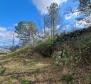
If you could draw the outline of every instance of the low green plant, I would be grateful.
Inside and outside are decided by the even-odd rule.
[[[62,79],[60,79],[68,84],[73,84],[73,81],[74,79],[72,74],[66,74],[68,75],[63,75]]]
[[[62,51],[58,51],[60,52],[55,52],[53,55],[54,63],[57,65],[61,65],[62,55],[61,57]]]
[[[89,83],[90,84],[91,84],[91,74],[87,76],[86,79]]]
[[[54,57],[55,64],[60,65],[64,65],[68,64],[68,63],[71,58],[71,57],[67,51],[68,50],[65,49],[58,51],[53,54],[53,59]]]
[[[3,75],[5,72],[6,70],[7,69],[2,66],[0,66],[0,75]]]
[[[31,81],[27,80],[21,80],[21,84],[31,84]]]

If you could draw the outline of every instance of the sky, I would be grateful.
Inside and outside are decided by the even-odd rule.
[[[79,1],[77,0],[0,0],[0,46],[5,45],[3,46],[12,45],[12,41],[14,30],[15,24],[16,26],[18,22],[23,21],[32,21],[36,23],[39,30],[42,30],[43,26],[43,16],[48,13],[47,8],[51,3],[55,2],[59,5],[60,9],[60,26],[62,27],[60,31],[65,31],[63,30],[70,31],[71,31],[74,26],[78,26],[79,28],[79,23],[80,22],[76,23],[76,18],[80,17],[79,16],[79,12],[75,12],[71,13],[72,10],[77,10],[77,9],[79,5]],[[18,42],[18,38],[15,38],[16,43]],[[16,34],[15,35],[16,37]]]
[[[10,45],[12,45],[12,36],[13,38],[12,33],[13,33],[12,31],[14,30],[14,26],[19,22],[24,20],[25,21],[30,21],[30,20],[35,22],[38,26],[38,28],[42,26],[42,20],[40,12],[39,12],[33,3],[32,0],[0,0],[0,43],[1,47],[3,45],[7,45],[5,46]],[[18,41],[18,39],[15,40]]]

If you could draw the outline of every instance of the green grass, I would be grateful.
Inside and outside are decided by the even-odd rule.
[[[7,57],[8,56],[13,56],[14,57],[15,56],[26,55],[30,52],[28,51],[31,51],[31,47],[32,46],[28,45],[26,46],[25,46],[21,48],[16,50],[16,51],[8,53]]]

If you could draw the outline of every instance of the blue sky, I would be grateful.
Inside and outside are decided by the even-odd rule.
[[[20,21],[24,20],[28,21],[31,20],[35,22],[38,26],[38,28],[42,26],[43,23],[42,22],[41,14],[40,13],[34,5],[33,6],[32,0],[0,0],[0,43],[1,47],[3,45],[12,45],[12,30],[14,30],[14,26]],[[7,36],[8,34],[8,38]]]
[[[57,2],[57,3],[62,5],[61,8],[61,12],[60,10],[62,18],[59,19],[62,19],[64,23],[61,24],[65,24],[64,25],[68,23],[69,24],[70,22],[69,21],[65,21],[65,13],[70,10],[70,9],[75,8],[78,6],[78,3],[74,0],[0,0],[0,26],[6,27],[9,31],[10,29],[12,30],[15,25],[16,24],[20,21],[25,20],[31,20],[35,22],[37,24],[38,28],[42,27],[43,25],[42,17],[45,11],[47,11],[46,7],[50,5],[53,1]],[[74,20],[74,15],[73,18]],[[74,2],[75,1],[75,4]]]
[[[32,0],[0,0],[0,25],[3,26],[7,27],[14,26],[14,24],[15,24],[22,20],[31,20],[35,22],[36,22],[36,24],[42,25],[39,23],[40,19],[40,14],[36,8],[32,3]]]
[[[80,17],[79,16],[79,12],[75,12],[71,13],[71,10],[77,10],[77,9],[79,5],[79,1],[77,0],[0,0],[0,46],[3,45],[12,45],[12,35],[14,28],[15,25],[20,21],[32,21],[36,23],[38,27],[39,30],[42,30],[43,26],[43,18],[42,16],[48,13],[47,8],[52,2],[56,2],[60,7],[60,17],[61,15],[60,20],[61,24],[60,25],[62,26],[61,31],[64,31],[66,28],[66,31],[71,31],[72,29],[76,24],[76,18]],[[16,43],[18,41],[17,37],[16,39]],[[78,23],[77,24],[79,27]]]

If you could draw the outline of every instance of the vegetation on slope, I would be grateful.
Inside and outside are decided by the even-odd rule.
[[[48,60],[45,58],[42,57],[51,57],[49,58],[48,58],[50,62],[52,60],[51,66],[49,67],[55,67],[53,68],[48,68],[48,65],[46,69],[44,67],[44,69],[42,68],[39,70],[47,70],[45,69],[49,70],[52,72],[53,71],[55,70],[56,73],[55,73],[53,72],[52,75],[56,75],[56,79],[57,77],[58,79],[58,80],[67,82],[77,84],[80,80],[80,84],[86,84],[90,83],[90,79],[91,69],[90,64],[91,66],[91,50],[90,52],[91,48],[91,33],[90,28],[82,30],[81,30],[70,33],[65,35],[57,36],[52,43],[50,39],[49,41],[49,39],[44,42],[42,42],[38,45],[33,48],[31,46],[27,46],[21,49],[21,48],[14,52],[8,55],[9,57],[13,57],[13,59],[17,57],[18,57],[20,62],[20,58],[21,59],[25,60],[30,58],[31,59],[31,57],[35,57],[33,58],[36,59],[40,61],[37,57],[37,55],[41,57],[39,58],[42,58],[42,63],[44,61],[46,60],[46,62],[47,64],[48,62]],[[47,76],[51,75],[50,74],[49,72],[45,72],[48,73]],[[54,80],[55,78],[54,76],[53,78],[50,79]],[[27,64],[28,62],[26,61],[22,61],[25,62]],[[59,70],[59,73],[57,74],[55,74],[58,72]],[[55,58],[54,59],[54,60],[51,59]],[[53,63],[55,61],[55,64]],[[27,66],[25,65],[24,65],[25,67]],[[33,65],[33,66],[37,67],[34,65]],[[61,69],[59,68],[60,66],[61,68]],[[36,67],[35,70],[37,70]],[[31,72],[31,70],[28,71]],[[32,63],[31,61],[29,62]],[[18,61],[17,63],[19,64]],[[11,64],[13,63],[8,63]],[[16,66],[18,66],[17,64]],[[9,68],[8,66],[7,68]],[[57,84],[56,82],[55,84]],[[34,54],[35,53],[37,54]],[[11,67],[12,69],[12,66]],[[6,70],[7,72],[7,69]],[[85,82],[82,82],[83,81]]]
[[[74,61],[76,59],[81,61],[82,62],[83,60],[83,63],[90,63],[90,61],[91,57],[90,59],[91,52],[90,54],[91,46],[91,28],[86,28],[88,29],[78,30],[77,31],[62,35],[58,36],[57,35],[53,41],[52,41],[49,39],[45,40],[45,41],[38,44],[37,46],[33,47],[32,47],[29,45],[19,49],[14,52],[8,55],[15,56],[17,56],[22,57],[20,56],[24,57],[22,56],[26,57],[30,57],[33,56],[34,53],[36,53],[44,57],[51,57],[54,53],[59,51],[64,52],[64,51],[68,52],[69,56],[69,57],[73,57]],[[62,57],[64,57],[63,55]],[[80,59],[77,59],[78,58]]]

